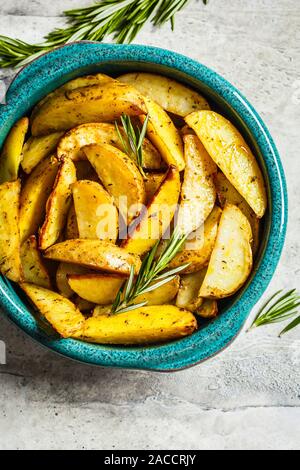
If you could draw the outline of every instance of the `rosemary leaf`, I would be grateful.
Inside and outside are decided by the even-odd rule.
[[[299,314],[297,309],[300,305],[300,296],[295,289],[293,289],[288,291],[284,294],[279,297],[282,292],[282,290],[275,293],[263,306],[260,310],[253,323],[250,329],[256,327],[278,323],[285,321],[294,317]],[[281,332],[279,336],[281,336],[294,328],[300,324],[300,317],[298,316]]]
[[[175,25],[174,18],[177,13],[188,5],[191,0],[99,0],[96,4],[87,7],[70,10],[63,13],[69,24],[64,28],[56,28],[46,36],[43,44],[29,44],[23,41],[2,36],[0,38],[0,67],[14,67],[23,66],[43,53],[67,43],[82,40],[101,41],[111,34],[117,43],[129,43],[133,41],[139,32],[147,22],[159,27],[170,20],[172,31]],[[205,5],[207,0],[202,0]]]
[[[126,141],[123,137],[117,122],[115,122],[115,126],[124,151],[128,156],[134,160],[137,165],[142,176],[146,179],[146,176],[143,169],[143,151],[142,147],[143,143],[146,133],[149,119],[149,114],[146,118],[141,129],[137,126],[134,126],[129,115],[121,115],[121,121],[123,129],[126,135]]]

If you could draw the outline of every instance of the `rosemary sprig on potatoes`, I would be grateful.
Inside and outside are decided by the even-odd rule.
[[[127,312],[136,308],[145,306],[148,302],[143,302],[136,305],[134,302],[137,297],[152,291],[170,282],[175,278],[177,274],[183,271],[188,267],[189,263],[186,263],[176,268],[170,270],[166,270],[169,264],[181,249],[186,240],[186,236],[181,236],[176,228],[160,256],[156,259],[157,250],[159,245],[159,240],[152,249],[146,256],[143,261],[138,275],[135,280],[135,270],[132,266],[129,278],[120,289],[112,306],[112,313],[121,313]]]
[[[119,138],[122,143],[123,147],[125,153],[133,159],[137,165],[142,176],[146,179],[145,173],[143,169],[143,143],[146,135],[149,119],[149,115],[147,115],[142,127],[137,126],[133,124],[130,116],[125,114],[121,116],[121,122],[125,133],[127,137],[127,140],[123,138],[123,136],[121,132],[117,120],[115,123],[116,130],[118,134]]]

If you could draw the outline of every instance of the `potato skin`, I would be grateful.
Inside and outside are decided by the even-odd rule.
[[[110,144],[122,151],[124,150],[123,146],[116,129],[115,125],[108,123],[100,123],[89,123],[80,125],[67,132],[61,139],[58,145],[57,154],[59,159],[69,158],[75,161],[85,160],[86,156],[82,149],[85,146],[93,144]],[[162,159],[159,153],[148,139],[144,139],[142,148],[143,152],[143,167],[152,170],[159,170],[162,166]],[[121,126],[118,127],[125,142],[127,139],[126,135]]]
[[[39,245],[40,249],[44,250],[55,243],[56,243],[62,233],[67,221],[68,212],[71,206],[72,184],[76,182],[76,168],[71,160],[64,160],[62,163],[58,171],[55,181],[53,189],[46,203],[46,217],[44,223],[41,228],[39,234]]]
[[[131,85],[135,87],[139,92],[153,100],[165,110],[176,115],[184,117],[189,114],[197,110],[210,109],[209,105],[205,98],[198,93],[191,89],[174,80],[164,76],[148,73],[129,73],[120,76],[117,80]]]
[[[134,264],[136,273],[140,270],[141,262],[139,256],[128,253],[123,249],[106,241],[81,239],[72,239],[57,244],[50,247],[45,251],[44,256],[48,258],[63,262],[72,263],[80,265],[97,270],[110,272],[123,275],[129,275],[131,267]]]
[[[193,333],[197,328],[197,322],[193,314],[186,310],[178,308],[172,305],[163,305],[161,306],[146,306],[129,312],[112,315],[103,314],[97,317],[92,317],[86,320],[81,338],[84,341],[102,344],[147,344],[164,342],[182,338]]]
[[[209,154],[227,178],[248,203],[259,218],[263,217],[267,206],[267,200],[265,184],[262,173],[256,160],[245,140],[238,130],[225,118],[216,112],[210,111],[199,111],[189,115],[185,119],[187,124],[195,131]]]
[[[1,273],[14,282],[20,281],[22,278],[22,274],[20,254],[19,218],[19,202],[21,185],[20,180],[17,180],[12,182],[6,182],[0,185],[0,237],[1,241],[0,246],[0,269]]]
[[[26,174],[30,174],[32,171],[43,159],[52,154],[55,153],[57,145],[59,141],[63,134],[62,132],[57,132],[45,136],[39,137],[35,137],[31,136],[25,143],[22,150],[23,156],[21,163],[22,168]]]
[[[29,120],[27,117],[23,117],[13,126],[8,135],[3,146],[0,158],[0,184],[5,182],[17,180],[19,168],[22,157],[22,150],[26,134],[28,130],[29,124]]]
[[[32,302],[40,312],[60,335],[65,338],[71,337],[76,338],[82,334],[85,318],[72,302],[55,292],[33,284],[25,283],[21,283],[20,286],[24,291]]]
[[[20,250],[24,282],[31,283],[51,290],[51,281],[50,276],[44,264],[43,259],[39,250],[37,242],[35,235],[31,235],[21,246],[21,252]]]
[[[36,233],[43,222],[45,216],[46,202],[51,193],[58,169],[59,163],[56,157],[52,157],[45,159],[35,168],[26,181],[22,189],[20,199],[20,234],[21,242],[24,242],[30,236]]]
[[[167,165],[174,165],[181,171],[184,169],[185,165],[182,140],[179,132],[166,112],[157,104],[153,101],[147,98],[145,98],[146,109],[149,116],[149,120],[147,130],[147,135],[150,140],[159,151]],[[141,114],[140,119],[144,123],[145,116]]]
[[[64,93],[53,97],[46,101],[34,115],[31,120],[31,131],[33,136],[45,135],[54,132],[68,130],[81,124],[92,122],[101,122],[113,121],[119,118],[123,113],[132,116],[141,115],[147,112],[143,99],[133,87],[113,81],[107,83],[79,88]]]

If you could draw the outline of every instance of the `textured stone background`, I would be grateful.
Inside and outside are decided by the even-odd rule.
[[[299,449],[300,435],[300,328],[281,340],[276,338],[278,327],[267,327],[248,334],[242,333],[232,347],[221,355],[200,366],[174,375],[115,370],[104,370],[84,366],[56,356],[31,341],[1,316],[0,338],[7,343],[7,365],[0,366],[0,449],[57,449],[62,448],[137,449],[142,448],[163,449],[231,449]],[[185,11],[178,15],[176,31],[173,35],[168,26],[156,31],[149,26],[139,35],[138,42],[168,48],[190,56],[215,69],[239,88],[250,100],[266,121],[278,145],[287,175],[290,199],[290,221],[286,245],[280,265],[266,296],[280,288],[299,287],[300,276],[299,213],[300,187],[299,135],[300,99],[300,3],[294,0],[211,0],[206,8],[200,1],[193,1]],[[39,41],[47,30],[64,24],[60,9],[90,4],[90,0],[14,0],[0,5],[0,34],[18,37],[28,41]],[[2,70],[0,78],[11,77],[13,72]]]

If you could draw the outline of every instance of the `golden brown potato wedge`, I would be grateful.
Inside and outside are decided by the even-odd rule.
[[[127,239],[123,240],[121,246],[130,253],[142,255],[149,251],[162,236],[170,225],[176,211],[180,190],[180,177],[178,168],[171,166],[168,171],[162,184],[150,203],[137,220],[133,221],[132,225],[129,229]]]
[[[98,317],[98,316],[111,314],[112,309],[112,305],[97,305],[93,310],[93,317]]]
[[[36,285],[27,283],[20,283],[21,287],[35,306],[40,312],[60,335],[65,338],[72,337],[77,338],[82,335],[85,319],[81,312],[76,308],[74,304],[64,297],[52,291]]]
[[[76,182],[72,187],[73,197],[79,234],[79,238],[107,240],[115,242],[118,236],[118,212],[111,197],[103,187],[99,183],[87,180],[82,180]]]
[[[128,312],[115,315],[103,315],[96,317],[92,317],[86,320],[81,338],[88,342],[112,344],[142,344],[163,342],[181,338],[191,334],[197,329],[197,323],[195,318],[192,313],[186,310],[178,308],[172,305],[165,305],[161,306],[147,306]]]
[[[113,303],[125,279],[119,276],[106,275],[94,273],[95,274],[77,275],[68,275],[68,280],[70,288],[82,298],[103,306],[108,305]],[[176,278],[164,285],[152,291],[137,297],[133,303],[138,304],[143,302],[147,302],[147,305],[159,305],[171,302],[177,294],[179,287],[179,277]]]
[[[142,262],[138,256],[130,254],[125,250],[107,241],[74,239],[76,240],[68,240],[52,246],[46,250],[45,257],[59,261],[77,264],[97,270],[106,271],[118,274],[130,275],[131,266],[135,266],[135,272],[138,273]]]
[[[146,198],[147,202],[150,202],[161,185],[165,177],[165,172],[159,172],[157,173],[146,173],[146,178],[144,181],[146,194]]]
[[[12,128],[9,133],[4,144],[1,154],[0,159],[0,184],[6,182],[13,181],[17,180],[18,176],[19,167],[21,162],[22,156],[22,150],[26,134],[28,130],[29,124],[28,118],[24,117],[19,120]]]
[[[51,280],[49,274],[43,261],[43,259],[38,248],[36,237],[32,234],[21,246],[21,251],[20,251],[23,274],[24,281],[30,283],[49,289],[51,289]]]
[[[74,295],[74,291],[70,287],[68,281],[67,276],[73,274],[86,274],[90,272],[88,269],[82,266],[74,264],[61,262],[58,267],[56,273],[56,285],[59,292],[66,298],[70,298]]]
[[[210,299],[204,299],[202,304],[201,305],[194,313],[195,313],[199,316],[206,319],[210,319],[215,318],[218,314],[218,305],[216,300]]]
[[[181,273],[187,274],[197,272],[207,265],[214,247],[217,235],[218,226],[222,212],[220,208],[216,206],[208,217],[203,226],[199,227],[189,238],[184,245],[182,249],[173,259],[169,265],[170,268],[175,268],[187,263],[190,265]]]
[[[79,232],[78,227],[76,214],[75,209],[73,201],[69,210],[67,218],[67,222],[65,232],[65,238],[66,240],[79,238]]]
[[[151,141],[159,151],[161,155],[167,164],[177,166],[180,172],[184,169],[185,165],[182,140],[180,133],[176,128],[171,119],[161,107],[152,100],[145,98],[147,113],[149,116],[149,120],[147,130],[147,135]],[[146,116],[141,115],[140,119],[143,123]]]
[[[59,167],[59,163],[56,157],[51,157],[44,160],[35,168],[26,181],[21,191],[20,204],[20,238],[22,243],[31,235],[35,234],[45,218],[45,209],[47,200],[52,190],[56,175]]]
[[[205,268],[200,271],[193,273],[181,276],[180,288],[176,300],[176,305],[180,308],[184,308],[193,312],[196,312],[203,303],[203,299],[200,295],[200,289],[206,274],[207,269]]]
[[[60,141],[57,150],[58,159],[70,158],[74,161],[79,161],[85,159],[86,157],[82,149],[85,146],[93,144],[108,144],[112,145],[120,150],[124,150],[123,145],[118,135],[115,125],[108,123],[88,123],[76,127],[67,132]],[[154,170],[162,168],[162,159],[159,153],[149,140],[145,139],[143,143],[143,166],[148,169]],[[126,135],[120,125],[120,131],[125,143],[127,140]]]
[[[136,215],[140,213],[141,207],[145,202],[146,198],[145,188],[143,178],[135,163],[126,154],[114,147],[108,144],[96,145],[97,144],[84,147],[84,151],[88,159],[96,171],[104,187],[112,197],[124,220],[130,222]]]
[[[46,157],[54,153],[56,149],[58,143],[63,134],[62,132],[57,132],[45,136],[39,137],[30,137],[26,142],[23,147],[22,153],[23,157],[21,163],[22,168],[24,172],[28,174]]]
[[[267,206],[267,198],[264,180],[258,164],[254,156],[249,147],[240,133],[229,121],[222,116],[212,111],[198,111],[186,117],[186,121],[189,126],[194,129],[209,154],[232,184],[248,203],[259,218],[263,217]]]
[[[138,115],[146,113],[146,107],[143,99],[133,87],[114,81],[99,85],[95,85],[75,89],[53,97],[46,101],[35,114],[31,120],[31,131],[33,136],[37,136],[70,129],[81,124],[90,122],[113,121],[119,118],[123,113],[132,116]]]
[[[195,91],[176,81],[167,77],[149,73],[129,73],[118,77],[118,81],[132,85],[142,94],[148,97],[160,105],[163,109],[176,115],[185,117],[187,115],[197,110],[210,109],[209,105],[205,98]]]
[[[108,305],[113,303],[120,288],[126,279],[122,276],[102,274],[100,273],[90,273],[88,274],[71,274],[67,276],[70,289],[84,299],[97,304]]]
[[[7,182],[0,185],[0,257],[0,269],[1,273],[14,282],[20,281],[22,277],[22,273],[20,255],[19,217],[19,210],[20,190],[21,186],[20,179],[12,182]]]
[[[200,290],[200,296],[215,299],[227,297],[235,293],[246,281],[251,271],[252,265],[252,257],[251,244],[252,236],[251,227],[248,220],[238,207],[227,203],[224,208],[220,221],[216,242],[210,260],[207,272],[204,281]]]
[[[216,198],[216,191],[213,179],[213,175],[217,172],[217,168],[215,164],[208,154],[197,136],[191,135],[184,136],[185,156],[185,160],[186,164],[184,172],[184,178],[181,190],[181,200],[177,220],[177,225],[182,234],[188,235],[193,232],[204,223],[214,207]]]
[[[53,98],[64,94],[65,92],[88,86],[98,85],[103,84],[114,81],[114,79],[107,75],[98,73],[100,74],[89,75],[78,77],[74,79],[69,81],[63,85],[47,95],[41,100],[37,104],[34,108],[31,116],[31,120],[33,120],[35,116],[41,107],[48,101]]]
[[[215,175],[215,183],[217,191],[219,202],[222,208],[225,206],[226,202],[238,206],[243,213],[248,219],[250,223],[252,231],[253,240],[252,241],[252,250],[254,257],[257,252],[259,247],[260,239],[260,222],[253,210],[251,208],[245,200],[238,192],[225,176],[223,173],[220,172]]]
[[[76,168],[71,160],[64,160],[62,163],[58,171],[52,192],[47,200],[46,209],[46,217],[44,223],[39,232],[39,245],[40,249],[44,250],[55,243],[59,238],[65,226],[69,209],[71,205],[72,184],[76,182]]]

